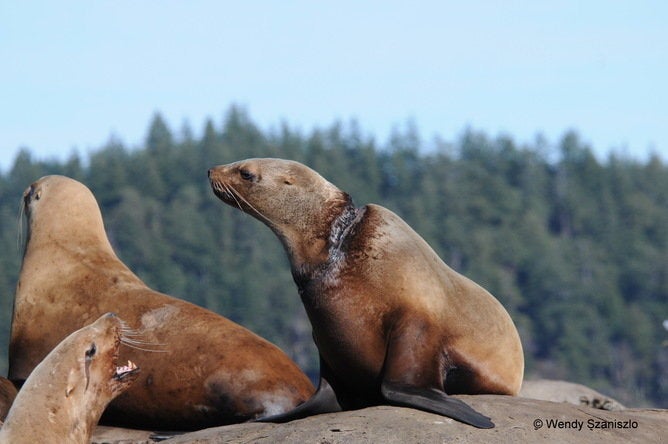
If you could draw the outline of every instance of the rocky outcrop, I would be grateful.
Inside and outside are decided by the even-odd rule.
[[[248,423],[207,429],[176,436],[164,442],[169,443],[308,443],[428,443],[437,442],[480,443],[557,442],[566,443],[601,442],[661,442],[668,434],[668,411],[656,409],[630,409],[611,411],[566,403],[507,396],[480,395],[476,396],[457,396],[477,410],[491,417],[497,426],[493,429],[481,430],[441,416],[407,408],[382,406],[353,411],[315,416],[283,424]],[[149,432],[129,431],[120,429],[98,428],[93,443],[152,443]]]
[[[538,380],[524,381],[520,396],[533,399],[546,400],[556,402],[562,402],[591,407],[604,410],[617,411],[623,410],[625,407],[617,401],[584,385],[563,381],[542,379]]]

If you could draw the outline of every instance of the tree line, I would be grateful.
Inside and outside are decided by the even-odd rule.
[[[525,351],[527,377],[559,378],[586,384],[611,395],[628,404],[668,406],[668,336],[661,323],[668,315],[668,166],[657,155],[641,161],[612,153],[601,162],[575,132],[567,132],[554,147],[541,139],[521,146],[508,136],[493,137],[467,128],[456,142],[435,141],[427,150],[413,125],[397,131],[382,146],[353,123],[339,123],[305,134],[286,125],[261,131],[242,108],[232,106],[219,125],[208,119],[200,138],[186,125],[176,135],[158,113],[150,123],[144,145],[131,149],[115,138],[83,159],[76,153],[64,161],[34,159],[28,148],[19,151],[10,170],[0,174],[0,370],[6,375],[8,339],[13,299],[22,253],[20,244],[25,234],[17,217],[23,189],[45,174],[63,174],[85,183],[98,199],[110,240],[121,259],[151,287],[211,309],[247,327],[282,347],[308,374],[317,375],[318,364],[308,322],[289,271],[289,265],[278,239],[263,224],[220,202],[210,190],[206,172],[212,166],[251,157],[282,157],[305,163],[352,196],[356,204],[379,203],[400,214],[450,266],[484,286],[503,303],[518,327]]]

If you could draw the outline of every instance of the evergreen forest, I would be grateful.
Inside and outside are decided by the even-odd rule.
[[[352,196],[356,204],[379,203],[401,215],[437,252],[448,265],[487,288],[506,307],[518,327],[525,351],[526,378],[550,378],[582,383],[614,397],[627,406],[668,406],[668,333],[661,324],[668,318],[668,165],[656,154],[640,161],[614,152],[601,161],[575,131],[567,133],[552,145],[538,136],[534,142],[520,145],[508,136],[493,137],[469,128],[455,141],[434,140],[426,144],[411,123],[395,130],[383,145],[364,133],[355,121],[304,132],[284,124],[268,130],[259,129],[242,107],[231,106],[219,123],[209,119],[198,138],[187,124],[175,132],[158,113],[149,124],[144,144],[130,148],[114,137],[84,158],[75,152],[65,161],[34,159],[28,148],[20,149],[11,167],[0,176],[0,374],[7,374],[7,346],[14,293],[20,266],[26,227],[20,228],[19,205],[24,189],[44,174],[63,174],[83,182],[93,191],[100,205],[109,237],[119,257],[152,288],[208,308],[245,326],[282,347],[312,378],[319,374],[315,345],[283,249],[275,235],[258,221],[222,203],[212,193],[206,176],[209,167],[251,157],[282,157],[305,163]]]

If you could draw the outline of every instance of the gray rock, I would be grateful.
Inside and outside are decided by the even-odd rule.
[[[349,443],[486,443],[512,444],[520,442],[559,442],[563,443],[612,442],[661,442],[668,434],[668,410],[630,409],[614,412],[583,406],[516,397],[488,395],[457,396],[479,411],[491,417],[497,426],[493,429],[481,430],[441,416],[412,409],[386,406],[374,407],[360,410],[315,416],[283,424],[248,423],[207,429],[176,436],[164,442],[169,444],[184,443],[311,443],[326,444]],[[139,433],[116,428],[117,434],[113,436],[108,433],[113,430],[106,427],[104,440],[96,433],[92,443],[146,443],[150,432],[133,438],[128,433]]]
[[[564,402],[576,405],[583,405],[598,409],[613,411],[619,411],[625,409],[623,405],[617,401],[590,388],[583,385],[564,381],[540,379],[541,380],[524,381],[519,396],[527,398],[551,401],[556,402]]]

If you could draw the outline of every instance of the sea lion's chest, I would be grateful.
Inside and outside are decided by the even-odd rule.
[[[319,352],[331,368],[339,375],[355,375],[356,380],[363,378],[375,379],[380,372],[385,358],[387,336],[385,329],[386,307],[371,294],[365,286],[353,281],[341,280],[336,286],[324,285],[320,282],[312,282],[300,292],[313,329],[313,333]]]

